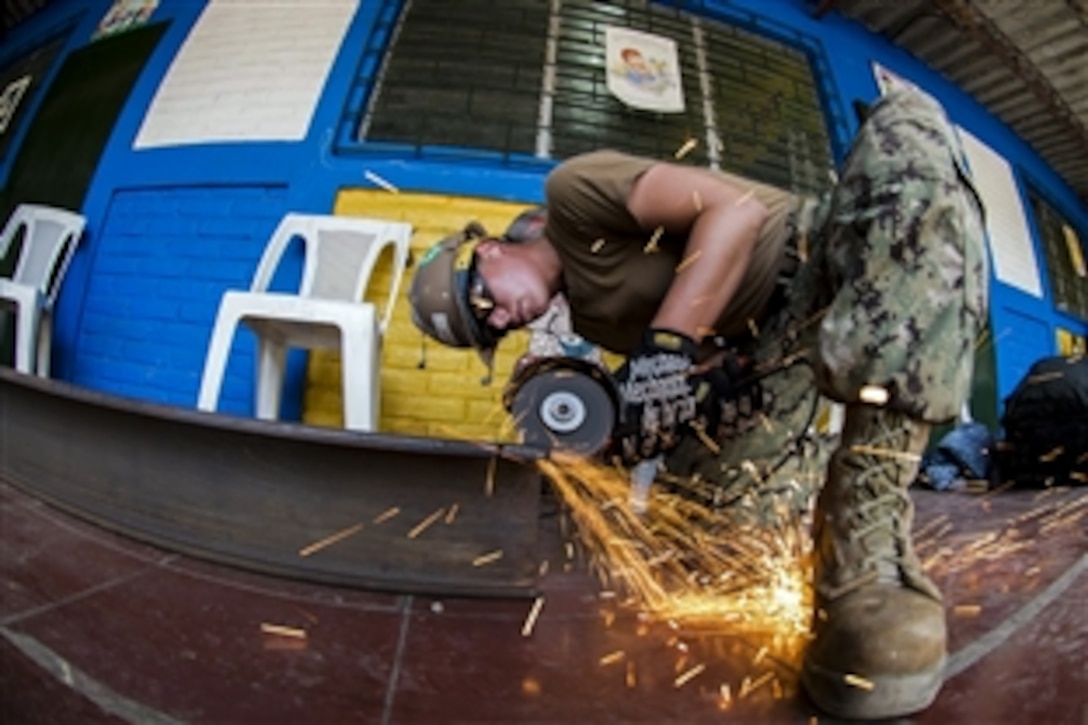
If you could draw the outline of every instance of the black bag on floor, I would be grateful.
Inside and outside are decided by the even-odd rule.
[[[1033,365],[1014,391],[1005,401],[1005,411],[1002,421],[1005,439],[998,443],[995,458],[999,480],[1004,483],[1013,482],[1018,486],[1033,487],[1088,484],[1088,356],[1044,358]]]

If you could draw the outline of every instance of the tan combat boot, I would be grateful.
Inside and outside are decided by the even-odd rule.
[[[888,410],[860,405],[848,407],[840,448],[831,456],[826,483],[818,498],[814,523],[816,606],[814,637],[806,653],[801,678],[806,691],[819,707],[837,717],[868,719],[895,717],[920,711],[932,703],[941,685],[946,655],[946,628],[940,593],[923,572],[910,540],[913,506],[907,490],[928,440],[929,426]]]

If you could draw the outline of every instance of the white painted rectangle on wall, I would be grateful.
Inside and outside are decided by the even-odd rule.
[[[1036,297],[1042,297],[1041,278],[1035,248],[1022,201],[1012,168],[1006,159],[964,129],[957,127],[972,172],[973,180],[985,207],[986,226],[995,276],[1007,284]]]
[[[357,0],[210,0],[169,68],[149,108],[134,144],[136,149],[176,145],[246,141],[294,141],[304,139],[329,72],[357,7]]]

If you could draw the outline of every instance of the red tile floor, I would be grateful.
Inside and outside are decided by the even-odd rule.
[[[532,600],[443,599],[333,588],[251,574],[153,548],[59,511],[30,495],[0,482],[0,718],[4,723],[195,722],[223,723],[732,722],[830,723],[797,691],[789,669],[765,659],[762,668],[777,670],[773,688],[765,684],[740,697],[739,684],[752,670],[753,654],[737,641],[692,637],[679,656],[675,634],[662,624],[643,628],[624,616],[605,627],[596,579],[581,571],[554,570],[541,580],[545,604],[529,636],[521,634]],[[1088,718],[1088,489],[984,495],[916,492],[920,550],[945,594],[950,633],[947,681],[936,703],[911,723],[1037,723],[1086,725]],[[305,638],[262,631],[262,623],[305,631]],[[677,673],[703,663],[697,675],[678,685]],[[602,663],[602,657],[621,649],[625,658]],[[721,684],[731,683],[731,699],[721,698]]]

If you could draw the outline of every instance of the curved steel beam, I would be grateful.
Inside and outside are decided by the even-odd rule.
[[[414,593],[502,596],[531,596],[536,582],[541,477],[532,461],[540,454],[522,447],[350,432],[219,415],[123,399],[0,368],[0,478],[109,529],[188,554],[267,573],[326,583]]]

